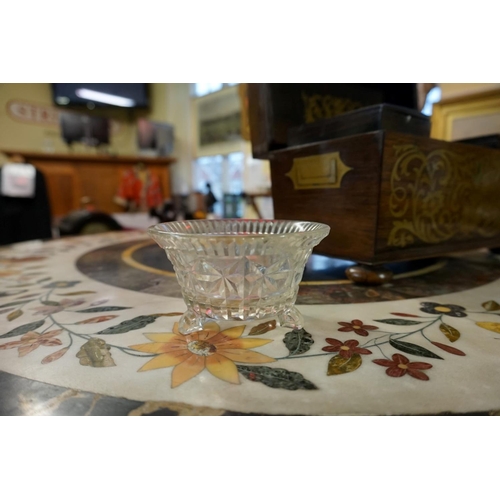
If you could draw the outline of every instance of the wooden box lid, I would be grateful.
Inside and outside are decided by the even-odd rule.
[[[383,83],[351,84],[323,83],[252,83],[247,86],[248,110],[253,157],[257,158],[268,158],[271,152],[289,147],[289,132],[291,128],[338,116],[351,111],[378,104],[390,104],[407,108],[417,111],[417,84],[387,84]]]
[[[426,137],[430,136],[431,123],[429,117],[409,108],[387,104],[381,104],[363,108],[342,114],[332,118],[321,120],[311,124],[306,124],[295,127],[290,127],[288,131],[288,146],[295,146],[353,135],[382,130],[398,132]]]

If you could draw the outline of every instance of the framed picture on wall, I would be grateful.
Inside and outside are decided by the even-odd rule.
[[[496,90],[460,96],[444,100],[433,105],[431,137],[437,139],[452,141],[458,141],[478,137],[500,134],[500,89]]]
[[[241,149],[242,133],[241,126],[242,114],[241,99],[238,86],[230,86],[216,92],[195,99],[193,103],[194,107],[196,147],[195,156],[201,156],[213,154],[223,154]]]

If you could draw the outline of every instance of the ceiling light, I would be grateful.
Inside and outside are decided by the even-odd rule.
[[[75,91],[76,95],[80,98],[112,105],[124,107],[132,107],[135,105],[135,101],[132,99],[114,95],[112,94],[104,93],[84,88],[80,88]]]

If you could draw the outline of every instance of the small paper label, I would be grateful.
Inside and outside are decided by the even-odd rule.
[[[35,181],[36,171],[34,166],[29,164],[5,164],[1,169],[1,193],[3,196],[23,198],[33,198],[35,195]]]

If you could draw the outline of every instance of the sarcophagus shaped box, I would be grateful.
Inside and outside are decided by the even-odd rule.
[[[500,150],[472,145],[429,139],[425,123],[426,118],[410,108],[372,107],[365,113],[361,110],[353,121],[351,112],[334,118],[310,125],[281,119],[270,100],[269,84],[249,84],[249,112],[254,156],[269,158],[271,165],[272,189],[275,217],[285,219],[302,219],[323,222],[331,226],[330,235],[317,247],[317,251],[326,255],[372,264],[424,258],[455,251],[486,247],[500,247]],[[357,134],[356,122],[365,132]]]

